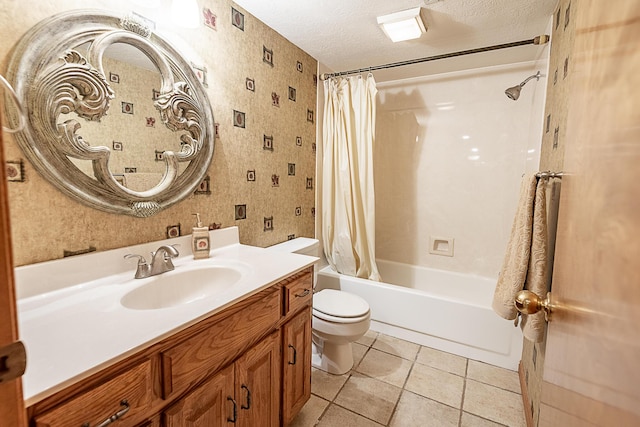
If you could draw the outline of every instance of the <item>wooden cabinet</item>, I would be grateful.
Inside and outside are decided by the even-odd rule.
[[[180,400],[164,412],[164,427],[226,426],[229,420],[234,420],[234,413],[237,414],[236,403],[232,396],[234,388],[234,365],[230,365]]]
[[[122,427],[148,427],[227,426],[234,422],[236,426],[258,426],[273,427],[289,424],[310,396],[311,350],[311,286],[312,268],[300,272],[205,319],[29,407],[28,414],[30,425],[38,427],[97,426],[117,414],[115,425]]]
[[[235,377],[236,381],[235,388],[235,394],[238,407],[238,414],[237,425],[249,427],[259,426],[270,427],[277,427],[280,423],[280,365],[281,361],[280,354],[281,338],[279,330],[248,351],[235,362],[236,370]]]
[[[280,332],[276,331],[249,350],[231,365],[214,375],[214,377],[195,389],[164,412],[165,427],[223,426],[232,423],[238,426],[270,426],[275,427],[279,426],[280,390]]]
[[[283,350],[282,367],[283,371],[282,380],[283,393],[282,398],[282,419],[284,425],[288,425],[294,418],[311,396],[311,307],[306,307],[283,326]]]
[[[147,360],[134,367],[114,377],[108,381],[78,396],[70,398],[52,410],[33,418],[37,427],[98,425],[107,419],[116,415],[123,418],[134,419],[149,410],[153,397],[151,362]]]

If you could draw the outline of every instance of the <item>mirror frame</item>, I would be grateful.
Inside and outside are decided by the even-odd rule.
[[[65,194],[78,201],[103,211],[140,217],[148,217],[192,195],[205,177],[213,155],[215,132],[212,108],[204,88],[188,62],[166,41],[133,15],[124,17],[101,11],[77,10],[59,14],[42,21],[29,30],[17,44],[8,69],[8,77],[28,114],[25,129],[15,135],[20,147],[39,173]],[[81,138],[81,119],[98,121],[107,114],[115,93],[103,70],[102,57],[106,49],[114,43],[127,43],[137,48],[155,64],[161,75],[160,96],[154,102],[163,122],[180,140],[180,152],[164,151],[165,173],[157,185],[147,191],[133,191],[118,182],[108,167],[111,148],[104,146],[90,146]],[[95,178],[83,173],[68,157],[92,161]],[[74,112],[79,117],[59,124],[58,116]],[[190,162],[183,172],[178,175],[178,162]],[[10,122],[18,122],[17,112],[8,111]],[[73,50],[83,45],[89,45],[85,55]]]

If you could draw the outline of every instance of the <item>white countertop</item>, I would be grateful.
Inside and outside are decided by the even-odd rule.
[[[19,335],[27,350],[27,369],[22,379],[25,404],[29,406],[96,372],[117,362],[265,288],[294,273],[312,265],[318,258],[237,244],[237,227],[211,232],[212,249],[210,259],[193,260],[190,250],[190,236],[119,249],[16,268],[18,307]],[[137,263],[123,260],[123,255],[130,252],[144,254],[147,249],[178,242],[183,246],[177,248],[186,254],[174,260],[175,270],[164,275],[174,274],[191,265],[241,265],[243,273],[239,281],[223,292],[182,305],[154,310],[134,310],[123,307],[120,303],[122,295],[152,279],[133,279]],[[105,262],[117,263],[110,275],[105,276]]]

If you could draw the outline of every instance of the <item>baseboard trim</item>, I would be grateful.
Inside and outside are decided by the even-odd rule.
[[[531,411],[531,401],[529,397],[528,388],[525,374],[522,362],[520,362],[518,366],[519,382],[520,382],[524,413],[527,427],[534,427],[533,419],[533,415]]]

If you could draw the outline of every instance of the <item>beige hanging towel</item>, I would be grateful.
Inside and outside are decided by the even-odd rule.
[[[540,179],[537,185],[534,204],[533,225],[529,265],[525,284],[525,288],[544,298],[548,290],[547,285],[547,278],[548,260],[547,253],[548,239],[547,220],[546,197],[546,191],[547,179]],[[532,315],[523,315],[521,325],[524,335],[529,341],[538,342],[542,341],[545,332],[546,324],[543,311],[541,311]]]
[[[538,180],[534,174],[524,178],[521,185],[520,198],[503,264],[496,287],[492,306],[495,312],[502,317],[509,320],[515,319],[518,314],[514,301],[516,293],[523,289],[528,289],[543,297],[546,293],[547,249],[546,192],[546,180]],[[543,312],[541,312],[531,316],[525,316],[521,325],[525,338],[534,341],[540,341],[544,334],[545,321]]]

